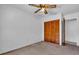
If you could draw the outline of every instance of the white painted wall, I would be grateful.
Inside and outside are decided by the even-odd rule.
[[[67,20],[75,18],[78,20],[72,21],[66,21],[66,23],[65,26],[66,24],[65,31],[66,31],[65,34],[65,40],[68,41],[72,42],[76,42],[79,47],[79,12],[76,13],[65,15],[65,20]]]
[[[40,17],[36,16],[32,15],[34,14],[29,14],[29,12],[27,10],[25,11],[17,7],[16,8],[16,4],[15,6],[11,5],[0,5],[0,53],[2,53],[12,50],[23,47],[24,46],[25,46],[35,43],[42,41],[42,34],[41,36],[42,32],[42,23],[40,22],[42,22]]]

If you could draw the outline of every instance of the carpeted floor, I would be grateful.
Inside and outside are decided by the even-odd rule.
[[[4,55],[79,55],[79,47],[74,46],[70,45],[60,46],[56,44],[45,42],[39,42],[41,43],[32,44],[34,45],[27,46],[23,48],[21,48],[11,52],[3,54]]]

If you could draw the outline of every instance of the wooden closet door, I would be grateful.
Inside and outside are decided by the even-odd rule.
[[[50,32],[51,28],[51,25],[50,27],[51,23],[49,22],[45,22],[44,25],[45,23],[44,28],[44,34],[45,38],[44,36],[45,41],[46,41],[50,42],[51,40],[51,30]]]
[[[52,27],[51,27],[52,29],[51,34],[52,32],[51,38],[52,36],[52,42],[55,43],[59,43],[59,20],[54,20],[56,21],[52,21]]]
[[[56,21],[49,21],[44,23],[44,40],[48,42],[59,43],[59,20],[54,20]]]

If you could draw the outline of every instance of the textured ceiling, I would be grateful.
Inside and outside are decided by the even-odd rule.
[[[72,13],[79,12],[79,4],[60,4],[62,5],[57,5],[57,8],[51,9],[47,11],[51,14],[55,14],[59,12],[63,12],[63,14],[68,14]],[[31,13],[32,12],[33,12],[39,8],[37,8],[26,5]]]
[[[59,12],[63,12],[64,15],[72,13],[79,12],[79,4],[61,4],[56,6],[58,7],[53,9],[48,10],[48,13],[51,14],[55,14]],[[31,14],[35,13],[33,12],[36,11],[38,8],[30,6],[26,4],[15,4],[17,5],[12,5],[14,6],[21,9],[25,11],[28,11],[29,15],[31,12]]]

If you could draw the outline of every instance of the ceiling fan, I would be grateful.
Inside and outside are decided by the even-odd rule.
[[[56,8],[56,5],[52,4],[29,4],[29,6],[34,6],[32,7],[40,8],[33,13],[36,13],[40,11],[44,12],[45,14],[49,14],[48,13],[47,9],[54,8]]]

